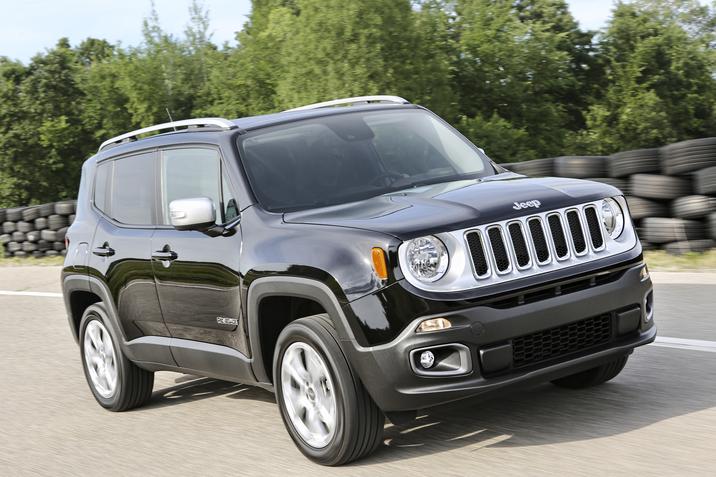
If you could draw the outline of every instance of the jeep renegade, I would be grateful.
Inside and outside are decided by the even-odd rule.
[[[275,114],[232,120],[209,118],[179,121],[134,131],[109,140],[83,165],[76,220],[67,233],[68,251],[61,279],[70,326],[78,342],[86,380],[99,405],[116,412],[141,406],[151,398],[154,371],[168,370],[254,385],[273,391],[288,433],[305,456],[325,465],[340,465],[368,455],[380,445],[385,416],[395,423],[408,423],[418,409],[547,380],[567,389],[603,384],[621,371],[634,348],[655,340],[652,286],[628,207],[619,189],[599,183],[561,178],[529,178],[506,171],[431,111],[390,95],[330,101]]]

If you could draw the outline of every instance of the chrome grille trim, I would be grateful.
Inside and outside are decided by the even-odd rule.
[[[440,280],[430,283],[419,282],[405,270],[404,277],[409,283],[422,290],[437,292],[450,292],[474,289],[562,269],[625,252],[635,247],[638,243],[624,198],[620,196],[615,198],[622,208],[625,216],[625,227],[620,237],[613,239],[605,232],[601,219],[600,200],[553,210],[547,210],[503,221],[483,224],[468,228],[435,234],[447,247],[450,258],[450,265],[445,275]],[[488,235],[488,229],[499,228],[509,258],[510,264],[508,269],[498,273],[491,242]],[[567,255],[557,260],[555,246],[547,219],[549,215],[557,215],[561,223],[567,246]],[[523,237],[527,246],[530,259],[529,264],[520,267],[509,230],[509,225],[519,223]],[[477,233],[485,255],[488,270],[482,275],[477,276],[467,236],[472,233]],[[565,214],[571,210],[577,211],[586,248],[584,253],[577,254],[573,243],[572,232]],[[539,261],[535,239],[529,226],[531,221],[537,221],[544,237],[549,255],[546,260]],[[601,248],[594,247],[590,228],[585,215],[585,210],[593,208],[599,221],[599,231],[602,241]],[[402,244],[398,251],[400,264],[406,263],[405,250]]]

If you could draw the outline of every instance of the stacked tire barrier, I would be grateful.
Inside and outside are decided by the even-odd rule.
[[[683,141],[658,148],[636,150],[621,152],[608,156],[564,156],[501,165],[514,172],[535,177],[551,176],[581,178],[610,184],[621,190],[625,195],[640,238],[645,249],[662,248],[671,253],[679,254],[691,251],[700,252],[716,247],[716,137]]]
[[[39,257],[65,255],[65,235],[68,228],[75,219],[76,201],[62,201],[35,206],[0,209],[0,242],[5,257]]]

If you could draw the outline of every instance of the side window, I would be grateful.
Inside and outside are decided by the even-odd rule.
[[[155,196],[154,153],[145,153],[121,158],[114,161],[114,170],[112,182],[111,205],[103,204],[105,212],[116,221],[131,225],[154,225]]]
[[[97,208],[109,216],[110,211],[109,211],[111,187],[111,176],[113,169],[113,161],[107,161],[98,165],[96,172],[93,199],[94,203]]]
[[[217,214],[217,223],[225,223],[238,215],[238,208],[226,182],[222,177],[220,156],[217,150],[205,148],[187,148],[185,149],[171,149],[163,151],[162,176],[163,224],[169,224],[169,205],[171,201],[179,199],[206,197],[213,201]]]

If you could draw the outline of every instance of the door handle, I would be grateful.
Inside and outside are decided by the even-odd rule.
[[[92,253],[97,256],[104,257],[109,257],[114,255],[115,254],[115,250],[111,248],[107,242],[105,242],[101,247],[97,247],[93,249]]]
[[[176,252],[170,250],[166,251],[164,250],[160,250],[152,253],[152,259],[160,261],[171,261],[175,260],[179,257]]]

